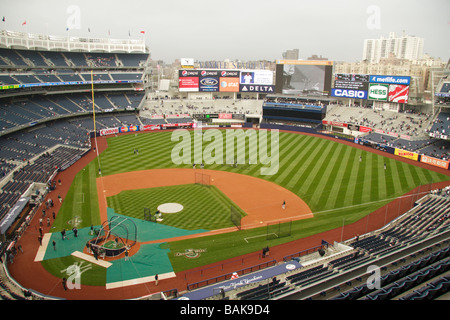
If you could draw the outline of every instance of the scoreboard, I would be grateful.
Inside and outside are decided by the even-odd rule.
[[[273,72],[268,70],[220,70],[216,69],[210,70],[186,70],[179,70],[179,92],[228,92],[232,93],[243,92],[268,93],[274,93],[273,76]]]
[[[377,75],[355,74],[335,74],[334,86],[331,92],[331,96],[337,97],[354,98],[358,99],[382,101],[400,103],[408,103],[410,78],[409,76],[395,76]]]

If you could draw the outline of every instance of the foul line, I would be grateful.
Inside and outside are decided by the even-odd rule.
[[[79,251],[76,251],[71,253],[71,255],[87,261],[106,268],[111,267],[112,263],[106,261],[100,260],[95,259],[94,257],[86,254]]]
[[[42,244],[39,248],[34,261],[35,262],[43,261],[44,259],[44,258],[48,244],[50,241],[52,233],[47,233],[43,235]]]

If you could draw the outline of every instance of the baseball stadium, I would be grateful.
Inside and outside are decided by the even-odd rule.
[[[337,73],[333,60],[281,60],[265,65],[255,63],[233,68],[229,66],[207,67],[187,58],[176,66],[174,80],[159,76],[164,66],[152,59],[144,40],[70,39],[1,30],[0,35],[0,124],[1,195],[0,227],[1,245],[0,292],[2,300],[426,300],[447,299],[450,282],[450,185],[448,128],[450,111],[448,97],[450,60],[435,78],[432,106],[418,104],[416,83],[409,75],[381,75]],[[357,98],[349,94],[357,86],[363,94]]]

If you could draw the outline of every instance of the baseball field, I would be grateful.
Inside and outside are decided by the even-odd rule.
[[[261,175],[261,169],[268,166],[260,161],[235,164],[218,163],[206,164],[203,172],[208,178],[208,184],[195,183],[195,172],[201,171],[198,164],[193,170],[194,157],[187,164],[173,164],[172,151],[178,144],[172,140],[172,131],[131,134],[107,137],[108,148],[77,174],[63,202],[51,231],[57,233],[71,221],[75,221],[78,229],[88,228],[99,225],[109,217],[105,210],[134,219],[137,225],[138,240],[141,244],[158,246],[167,258],[174,273],[261,250],[265,246],[274,246],[343,226],[354,222],[419,186],[428,186],[432,183],[450,180],[448,176],[401,161],[330,140],[308,135],[278,132],[279,166],[277,172],[271,175]],[[63,269],[76,262],[78,258],[70,256],[59,256],[44,259],[42,263],[49,272],[60,277]],[[159,204],[178,203],[184,207],[180,212],[163,214],[160,222],[144,221],[144,207],[155,213]],[[105,268],[94,267],[82,277],[83,284],[102,286],[107,282]],[[277,222],[289,223],[289,234],[282,237],[268,237],[267,224]],[[244,226],[247,220],[248,226],[238,230],[230,217],[230,206],[239,212]],[[202,254],[193,259],[187,259],[183,253],[192,248],[201,250]],[[262,211],[273,212],[273,216],[252,218]],[[173,170],[184,169],[174,176],[161,169]],[[248,160],[251,150],[248,142],[245,147],[245,155]],[[225,180],[225,174],[242,180]],[[281,206],[285,196],[290,200],[286,200],[286,210]],[[211,145],[204,142],[202,147],[205,151]],[[233,150],[227,150],[224,142],[224,156]],[[256,202],[245,203],[247,196]],[[111,192],[114,185],[119,186],[118,191]],[[185,172],[191,178],[181,179]],[[263,194],[262,199],[257,200],[258,192]],[[259,191],[258,186],[266,186],[265,190]],[[129,173],[134,173],[135,177],[127,178]],[[237,154],[238,148],[236,144],[233,151]],[[159,176],[152,176],[152,172],[158,172]],[[210,233],[215,230],[223,230],[215,234]],[[271,198],[270,187],[273,191],[273,202]],[[194,130],[188,132],[194,138]],[[226,130],[219,130],[225,136]],[[301,207],[300,201],[307,205]]]

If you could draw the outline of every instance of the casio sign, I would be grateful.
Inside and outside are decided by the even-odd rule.
[[[353,98],[362,99],[366,99],[366,91],[356,90],[336,89],[332,89],[332,96],[340,97]]]

